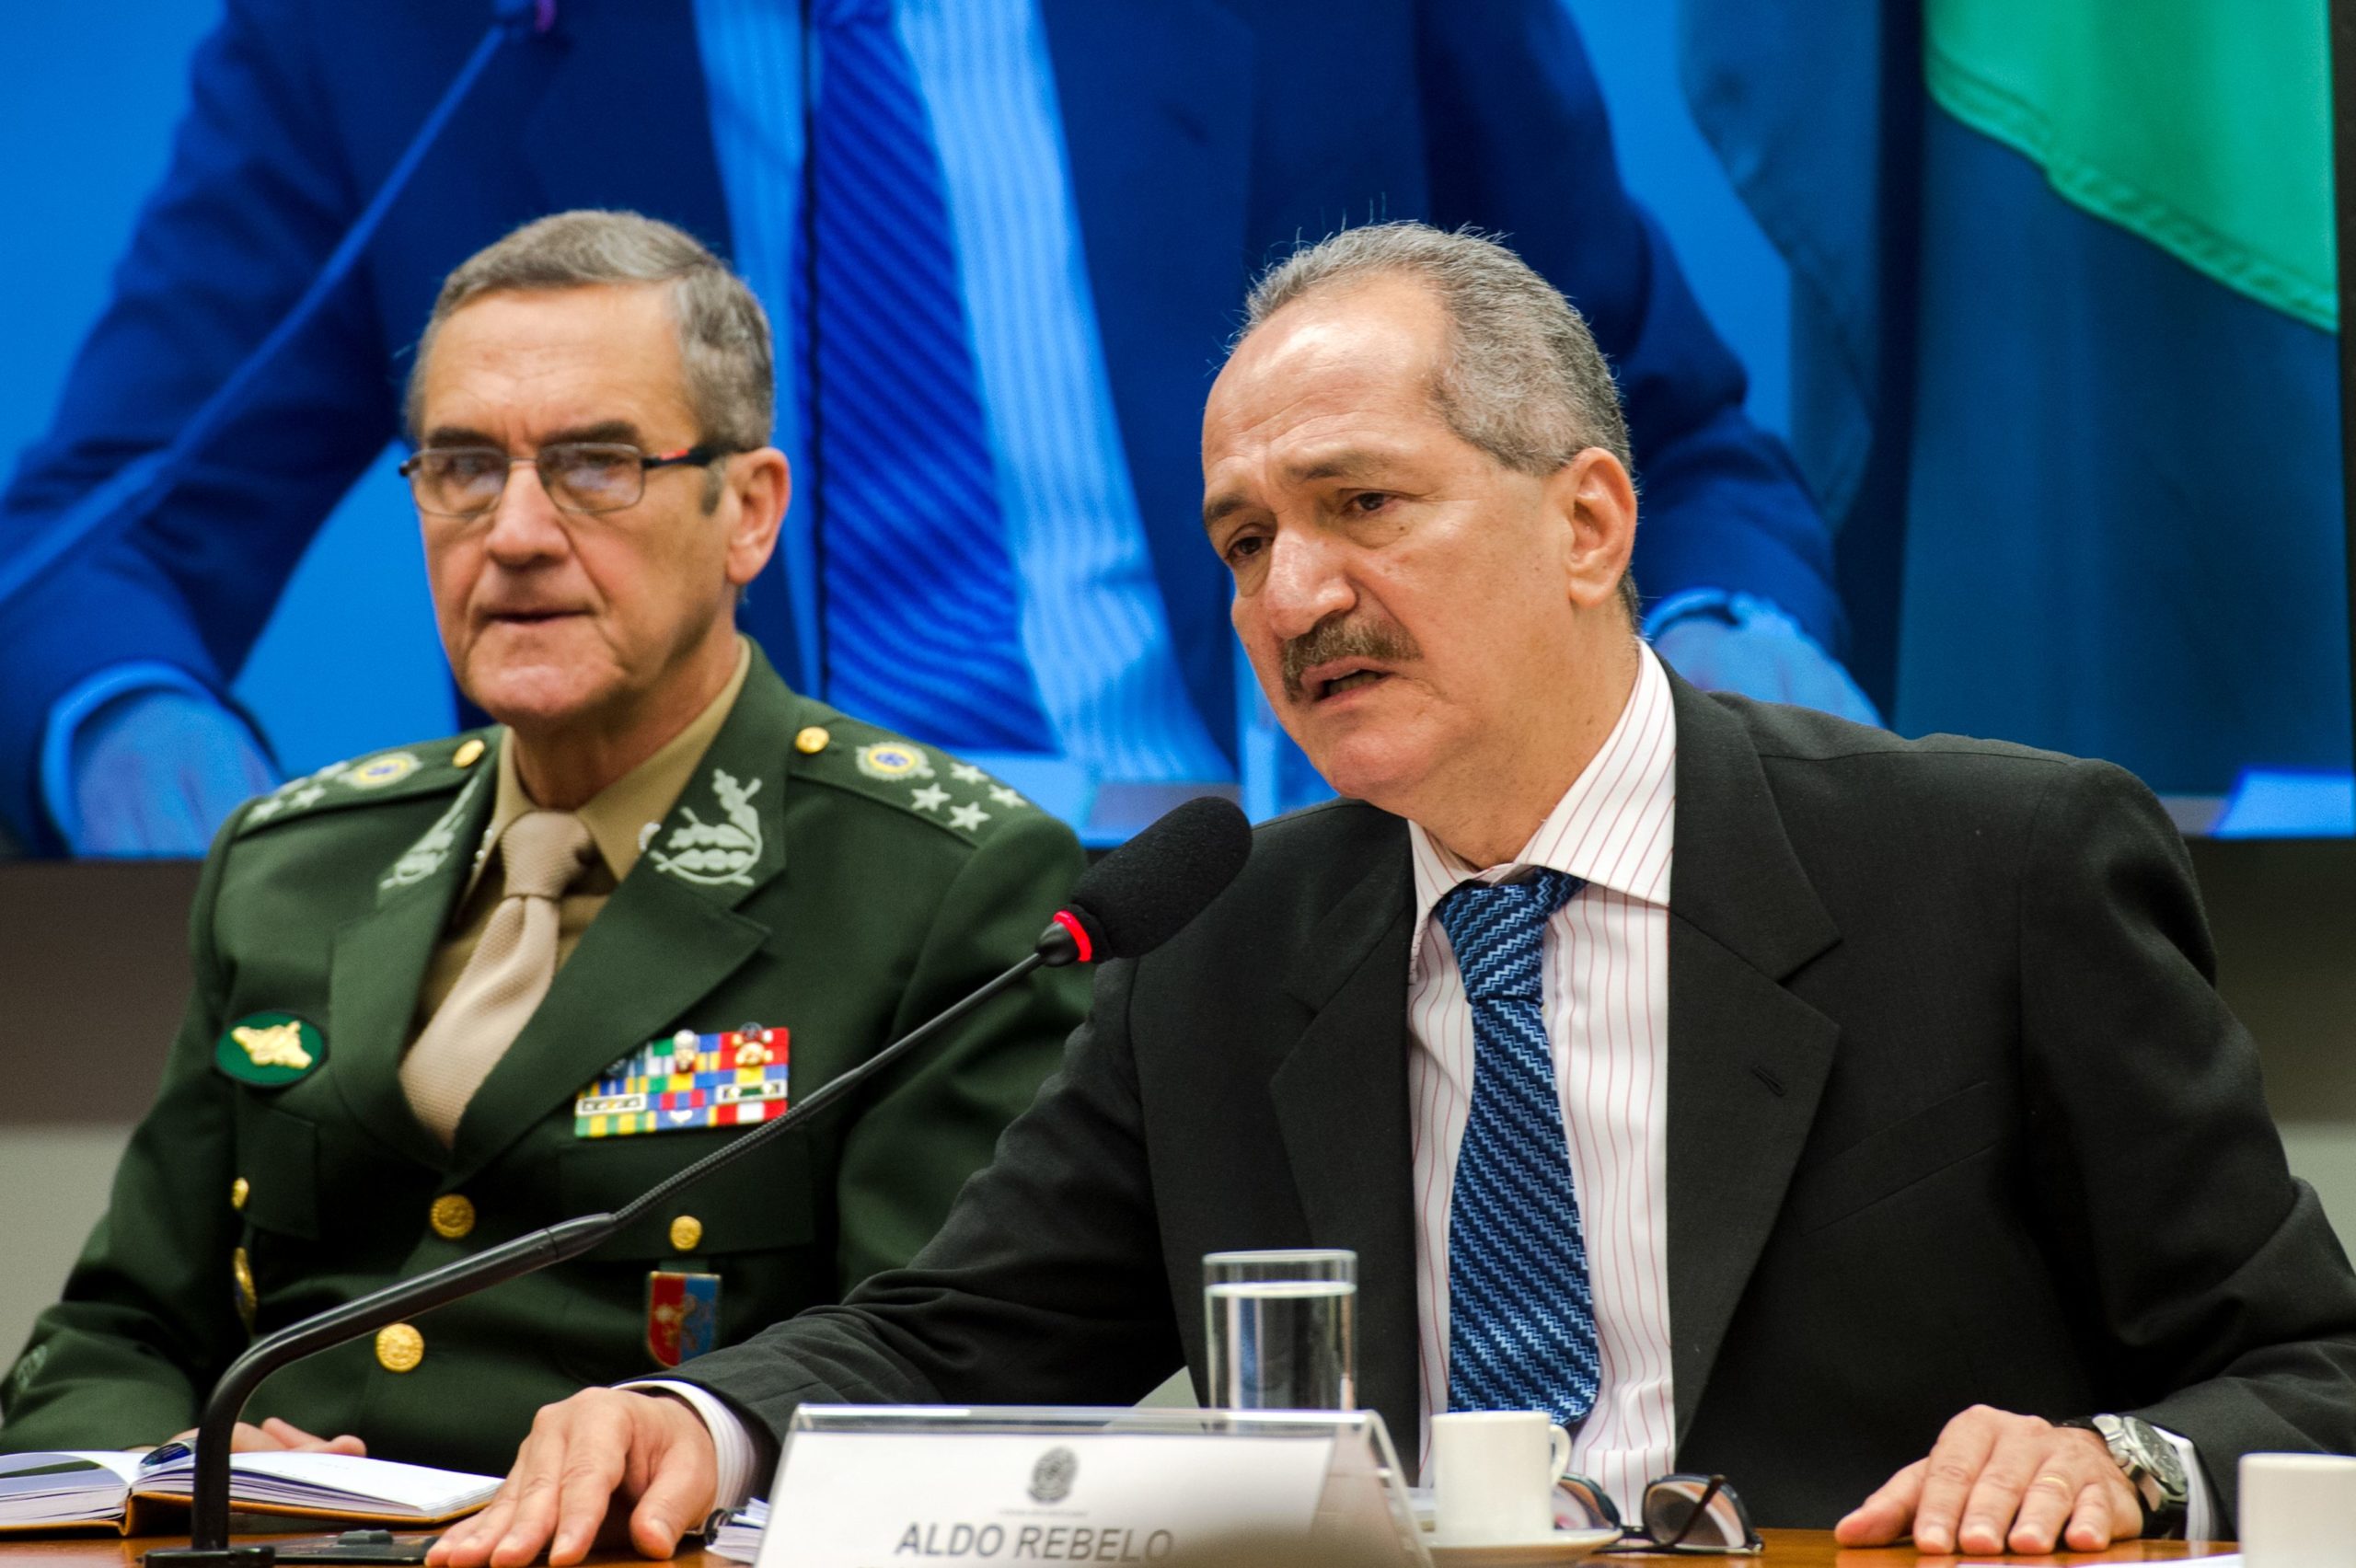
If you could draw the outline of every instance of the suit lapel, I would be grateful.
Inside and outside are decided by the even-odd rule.
[[[1351,1248],[1358,1253],[1359,1405],[1380,1411],[1397,1443],[1416,1430],[1420,1407],[1409,1117],[1404,1019],[1411,888],[1403,825],[1391,821],[1374,868],[1336,901],[1306,941],[1285,988],[1314,1011],[1312,1019],[1271,1078],[1270,1090],[1288,1160],[1314,1245]]]
[[[1157,0],[1152,4],[1109,4],[1104,0],[1041,0],[1072,188],[1107,377],[1155,574],[1177,641],[1183,676],[1197,710],[1222,747],[1232,749],[1234,686],[1232,640],[1186,635],[1189,628],[1224,625],[1231,582],[1193,522],[1200,501],[1198,432],[1202,404],[1253,272],[1263,259],[1246,249],[1254,127],[1265,119],[1253,105],[1253,30],[1218,0]]]
[[[1795,856],[1748,731],[1737,713],[1672,676],[1678,735],[1676,836],[1669,958],[1668,1266],[1677,1431],[1688,1430],[1734,1312],[1778,1214],[1834,1056],[1839,1029],[1780,983],[1840,938]]]
[[[656,1037],[717,987],[770,937],[770,927],[739,912],[737,905],[782,872],[786,738],[792,734],[796,701],[756,649],[752,668],[736,705],[641,858],[589,926],[529,1022],[470,1101],[456,1131],[451,1167],[459,1179],[479,1170],[611,1064]]]
[[[336,1081],[356,1122],[401,1155],[429,1168],[440,1169],[448,1155],[412,1113],[398,1080],[398,1069],[425,972],[474,861],[474,851],[493,808],[495,767],[487,758],[472,774],[425,834],[378,877],[376,908],[336,930],[330,961],[329,1004]]]
[[[542,193],[544,213],[585,208],[626,208],[672,221],[727,256],[732,234],[713,141],[692,0],[565,0],[552,35],[533,46],[550,54],[542,96],[525,124],[524,156]]]

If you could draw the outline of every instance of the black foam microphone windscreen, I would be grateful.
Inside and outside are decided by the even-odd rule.
[[[1200,913],[1241,871],[1250,853],[1252,836],[1249,821],[1234,802],[1206,795],[1181,803],[1083,873],[1067,903],[1086,925],[1096,960],[1138,956],[1163,943]]]

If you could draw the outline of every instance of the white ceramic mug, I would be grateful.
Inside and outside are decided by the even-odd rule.
[[[2239,1467],[2238,1529],[2243,1555],[2248,1568],[2342,1568],[2356,1557],[2356,1458],[2304,1454],[2251,1453],[2242,1457]]]
[[[1568,1433],[1540,1412],[1469,1412],[1435,1415],[1431,1421],[1436,1491],[1435,1537],[1451,1544],[1489,1544],[1534,1541],[1553,1533],[1553,1488],[1568,1470],[1573,1450]]]

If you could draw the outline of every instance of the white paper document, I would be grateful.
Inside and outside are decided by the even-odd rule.
[[[237,1454],[232,1458],[231,1503],[241,1511],[404,1524],[438,1523],[475,1510],[497,1492],[498,1478],[343,1455],[291,1452]],[[145,1454],[113,1451],[55,1451],[0,1456],[0,1531],[103,1527],[131,1531],[143,1506],[154,1499],[170,1510],[183,1507],[193,1485],[194,1459],[188,1445],[174,1443]]]
[[[344,1516],[420,1522],[445,1519],[484,1505],[501,1485],[498,1478],[392,1461],[327,1453],[274,1451],[240,1454],[232,1458],[232,1497],[238,1506],[251,1511],[294,1510]],[[187,1498],[192,1483],[195,1459],[192,1451],[143,1469],[135,1488],[142,1496]]]
[[[732,1515],[711,1534],[706,1549],[708,1553],[733,1562],[750,1563],[758,1556],[760,1542],[769,1518],[769,1505],[765,1498],[754,1498],[744,1508]]]
[[[122,1517],[142,1456],[135,1453],[88,1451],[17,1453],[0,1459],[0,1529],[26,1530],[64,1526],[110,1523]]]

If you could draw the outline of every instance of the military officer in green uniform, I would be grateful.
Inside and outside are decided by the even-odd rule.
[[[191,917],[192,997],[159,1094],[123,1157],[107,1216],[1,1387],[0,1448],[141,1447],[192,1427],[209,1385],[255,1335],[567,1216],[612,1208],[835,1077],[1027,952],[1081,864],[1070,832],[980,770],[794,694],[733,626],[735,597],[774,548],[790,477],[768,437],[772,384],[767,323],[745,288],[687,235],[628,213],[569,213],[522,228],[454,272],[427,327],[412,388],[413,482],[440,632],[460,684],[499,726],[341,764],[247,804],[222,830],[204,869]],[[1036,974],[812,1131],[788,1136],[585,1257],[312,1358],[271,1378],[249,1405],[248,1445],[323,1445],[495,1473],[540,1407],[587,1383],[629,1381],[822,1301],[915,1252],[1054,1062],[1084,1005],[1084,984],[1066,969]]]

